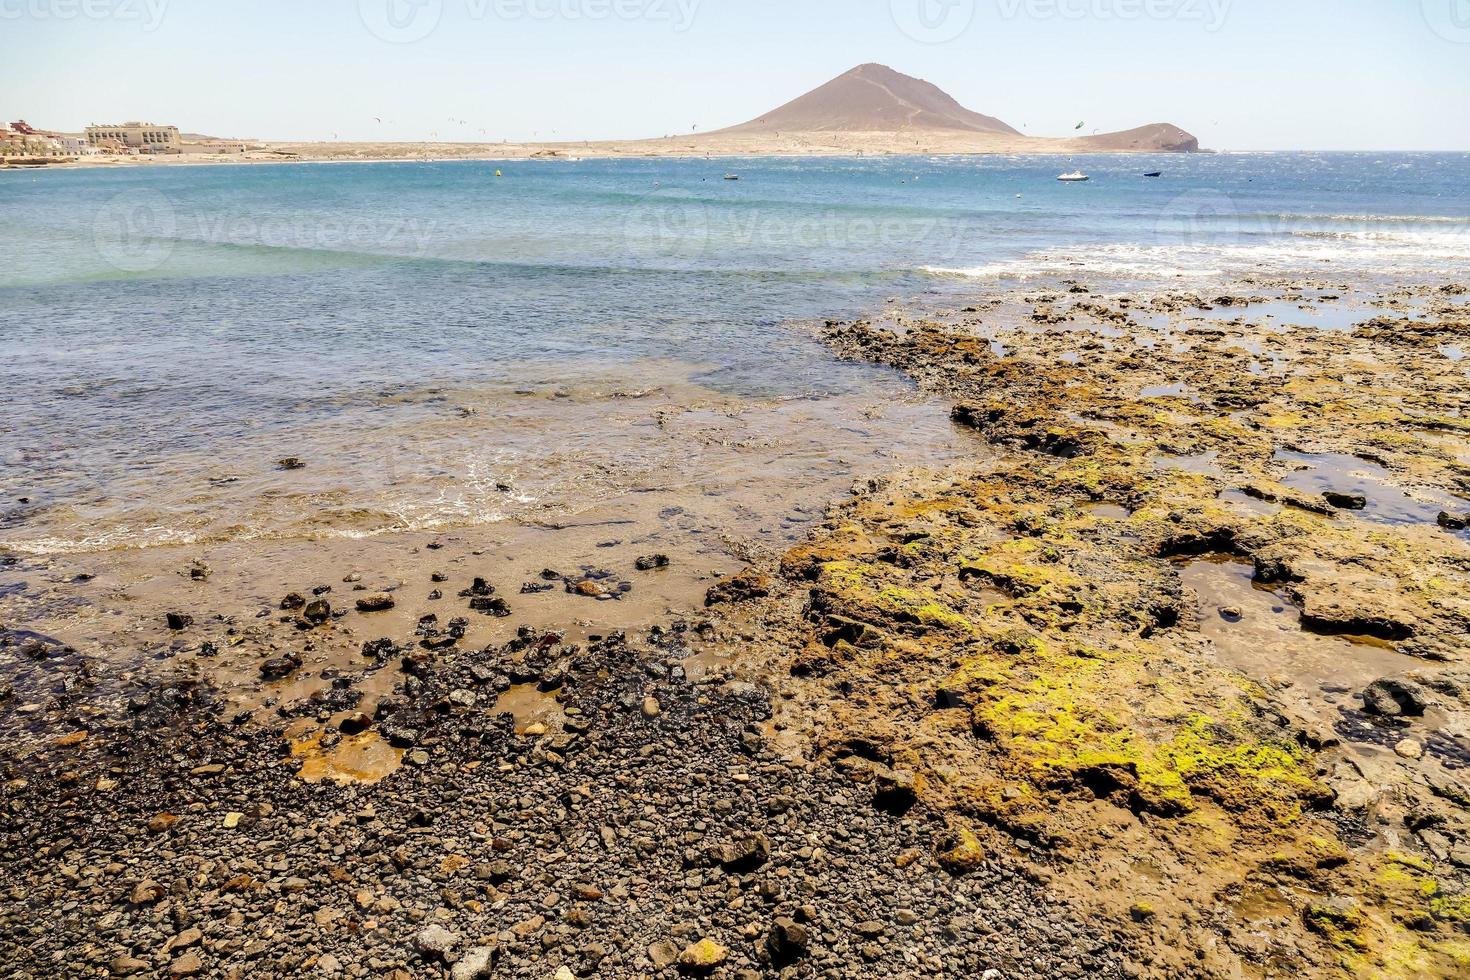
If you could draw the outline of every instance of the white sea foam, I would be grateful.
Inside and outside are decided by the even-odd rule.
[[[1435,274],[1452,265],[1463,265],[1470,248],[1470,235],[1450,231],[1416,232],[1349,230],[1300,230],[1266,242],[1244,243],[1226,240],[1212,243],[1190,242],[1175,244],[1118,244],[1095,246],[1070,246],[972,266],[925,266],[919,271],[933,276],[990,281],[1011,280],[1018,281],[1080,275],[1136,280],[1160,281],[1182,278],[1214,278],[1261,272],[1290,274],[1320,269],[1324,266],[1373,273]]]

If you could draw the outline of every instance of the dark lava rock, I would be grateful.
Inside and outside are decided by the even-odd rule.
[[[169,629],[175,631],[181,631],[187,629],[193,625],[194,621],[192,617],[185,614],[174,612],[170,612],[166,614],[166,622]]]
[[[476,577],[469,588],[460,592],[459,595],[463,598],[486,597],[494,594],[496,590],[488,581],[480,577]]]
[[[373,723],[372,718],[363,712],[355,712],[342,719],[338,726],[340,732],[350,736],[359,734],[370,728]]]
[[[1412,681],[1400,679],[1384,678],[1372,683],[1363,693],[1364,710],[1368,713],[1385,717],[1422,716],[1429,701],[1428,692],[1420,685]]]
[[[313,625],[320,625],[331,619],[332,611],[330,603],[323,599],[317,599],[305,605],[302,614],[304,620]]]
[[[742,873],[750,871],[763,865],[769,860],[770,848],[768,839],[762,834],[756,833],[740,836],[711,848],[709,853],[712,860],[728,870]]]
[[[710,588],[706,595],[705,603],[706,607],[727,603],[740,603],[769,595],[772,580],[768,576],[752,572],[745,572],[728,579]]]
[[[1325,491],[1322,496],[1333,507],[1344,510],[1357,511],[1365,510],[1367,504],[1367,499],[1364,495],[1331,491]]]
[[[788,964],[804,956],[809,951],[810,939],[807,928],[790,918],[782,917],[775,920],[767,939],[767,950],[774,962],[779,965]]]
[[[280,607],[283,610],[292,611],[302,609],[306,603],[304,597],[297,593],[289,593],[281,600]]]
[[[381,724],[379,729],[380,733],[389,743],[392,747],[405,749],[413,747],[419,740],[420,734],[417,730],[396,724]]]
[[[277,461],[277,468],[283,471],[291,471],[303,469],[306,464],[300,458],[292,456],[283,458]]]
[[[669,567],[670,561],[666,555],[659,554],[648,556],[642,556],[636,559],[635,564],[635,568],[640,571],[650,571]]]
[[[302,663],[300,658],[294,654],[289,654],[284,656],[267,660],[261,667],[262,678],[271,679],[280,679],[289,676],[301,667]]]
[[[1440,526],[1449,530],[1464,530],[1470,527],[1470,513],[1458,515],[1454,515],[1447,512],[1441,512],[1438,516],[1437,521]]]
[[[506,618],[512,615],[509,605],[503,598],[482,596],[477,596],[470,601],[470,609],[480,613],[498,618]]]

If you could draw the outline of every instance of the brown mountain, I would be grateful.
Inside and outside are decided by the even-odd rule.
[[[860,133],[880,152],[899,152],[906,141],[933,144],[924,151],[965,152],[1196,152],[1199,148],[1197,139],[1175,125],[1158,123],[1123,132],[1057,139],[1030,138],[999,119],[969,110],[935,85],[871,62],[857,67],[793,101],[744,124],[713,132],[696,139],[721,144],[775,138],[801,145],[852,144]]]
[[[966,109],[935,85],[877,64],[865,64],[853,69],[801,97],[747,123],[723,131],[730,133],[818,132],[882,132],[904,130],[951,130],[1019,136],[1023,134],[1000,120]]]

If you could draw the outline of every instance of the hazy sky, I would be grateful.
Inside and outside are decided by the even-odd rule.
[[[996,115],[1032,135],[1064,135],[1083,119],[1089,132],[1167,120],[1193,131],[1207,147],[1226,149],[1470,149],[1470,0],[0,0],[0,114],[58,130],[140,118],[216,135],[288,139],[547,139],[643,137],[710,129],[745,121],[861,62],[877,61],[936,83],[972,109]]]

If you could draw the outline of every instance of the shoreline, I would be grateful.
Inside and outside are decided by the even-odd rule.
[[[68,162],[37,166],[0,166],[0,170],[93,169],[120,166],[192,166],[199,165],[326,162],[492,162],[639,159],[687,160],[761,158],[814,159],[922,156],[964,157],[969,156],[1167,156],[1212,154],[1211,149],[1188,153],[1158,148],[1100,149],[1080,146],[1067,139],[1022,138],[1015,140],[977,142],[972,136],[941,133],[926,134],[806,134],[792,138],[742,138],[705,145],[682,138],[667,140],[595,141],[584,143],[329,143],[265,141],[242,153],[218,154],[200,153],[156,156],[80,157]]]
[[[1467,963],[1470,896],[1470,686],[1457,644],[1470,626],[1470,540],[1434,515],[1470,516],[1470,435],[1464,366],[1447,352],[1470,338],[1464,285],[1359,295],[1332,278],[1281,275],[1281,285],[1137,294],[1069,282],[976,288],[970,306],[943,310],[891,308],[870,319],[828,323],[824,337],[838,355],[893,366],[946,405],[976,443],[970,458],[867,478],[790,550],[740,554],[642,620],[572,590],[542,617],[524,617],[515,581],[471,530],[373,543],[402,550],[402,570],[286,563],[260,597],[327,582],[328,617],[238,601],[180,566],[162,592],[190,623],[119,643],[162,653],[94,702],[86,652],[8,631],[2,650],[38,687],[0,706],[13,728],[3,763],[14,821],[0,875],[44,906],[80,889],[86,903],[38,934],[14,896],[0,906],[0,943],[13,963],[63,963],[95,973],[351,968],[372,955],[381,974],[478,976],[479,956],[505,976],[678,974],[775,975],[786,962],[841,976],[895,975],[918,967],[969,975],[1226,976],[1241,968],[1315,976],[1452,976]],[[392,578],[429,590],[431,570],[447,571],[441,606],[424,606],[400,584],[389,612],[354,610]],[[488,621],[474,615],[476,573],[483,569],[517,615]],[[28,571],[64,599],[75,560],[61,557]],[[489,635],[416,620],[430,608],[504,631]],[[128,575],[97,593],[99,611],[141,585]],[[1310,324],[1342,306],[1365,314],[1344,330]],[[231,685],[265,692],[256,711],[228,701]],[[290,777],[301,766],[346,780],[306,786]],[[250,676],[282,657],[285,679]],[[16,856],[39,842],[43,859],[26,868]],[[352,769],[375,751],[386,772]],[[59,692],[57,670],[82,681]],[[531,565],[560,560],[532,547]]]

